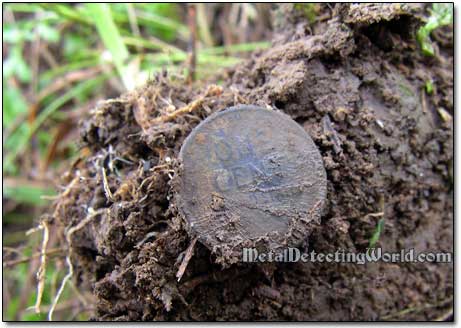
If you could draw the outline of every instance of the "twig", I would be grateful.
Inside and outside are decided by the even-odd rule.
[[[187,249],[183,260],[176,275],[178,282],[179,282],[183,275],[192,256],[194,251],[194,247],[197,241],[197,237],[193,239],[191,243]]]
[[[200,34],[200,35],[207,47],[213,47],[214,43],[207,17],[207,9],[205,4],[203,3],[196,3],[195,5],[197,9],[197,15],[198,27]]]
[[[47,258],[46,249],[48,244],[49,236],[49,232],[48,223],[44,219],[41,224],[43,228],[43,236],[41,252],[40,265],[37,274],[38,283],[37,288],[37,295],[36,302],[34,307],[36,313],[40,313],[40,307],[43,294],[45,285],[46,262]]]
[[[191,33],[189,43],[189,59],[188,57],[189,64],[189,68],[187,80],[190,83],[195,81],[196,75],[196,37],[197,33],[196,14],[196,8],[194,4],[188,4],[188,21],[189,29]]]
[[[38,258],[42,255],[39,251],[31,256],[26,258],[24,258],[8,261],[3,262],[3,267],[9,267],[14,266],[18,264],[25,263],[37,258]],[[63,252],[67,249],[64,248],[57,248],[49,250],[46,253],[47,256],[49,256]]]
[[[422,109],[423,113],[427,114],[427,109],[426,92],[424,88],[423,87],[421,94],[421,99]]]

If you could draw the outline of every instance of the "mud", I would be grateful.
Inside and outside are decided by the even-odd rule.
[[[91,289],[96,297],[95,320],[445,320],[453,317],[453,266],[445,263],[377,263],[364,265],[320,263],[234,264],[224,269],[219,263],[219,256],[198,242],[179,283],[176,275],[192,240],[174,202],[179,170],[178,156],[182,143],[195,126],[211,114],[230,106],[250,104],[281,110],[297,121],[311,137],[320,151],[327,174],[327,204],[321,222],[301,250],[318,252],[365,251],[379,220],[384,218],[384,230],[378,242],[385,252],[414,247],[416,251],[453,251],[453,41],[436,35],[439,53],[435,58],[423,58],[414,39],[424,8],[416,6],[367,4],[321,7],[323,19],[311,25],[295,6],[285,5],[276,12],[274,46],[224,74],[224,85],[202,84],[189,85],[179,78],[166,73],[156,77],[143,88],[97,106],[81,125],[81,143],[87,155],[76,162],[63,180],[71,186],[55,204],[54,223],[68,229],[96,212],[84,227],[72,234],[71,257],[74,268],[73,278],[81,287]],[[426,95],[423,87],[427,80],[433,80],[435,93]]]

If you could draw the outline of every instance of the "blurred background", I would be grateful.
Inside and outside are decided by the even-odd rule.
[[[39,267],[43,232],[36,228],[41,214],[60,188],[59,178],[79,154],[77,122],[100,100],[115,97],[140,85],[162,70],[185,77],[189,80],[202,80],[222,69],[235,65],[255,50],[267,48],[271,37],[270,14],[271,4],[161,4],[25,4],[3,4],[3,188],[3,320],[45,320],[53,298],[66,272],[65,250],[54,247],[51,238],[47,248],[48,257],[42,301],[37,306],[42,313],[35,312],[37,283],[36,273]],[[78,291],[72,283],[63,292],[54,314],[54,320],[87,320],[91,314],[91,295]]]

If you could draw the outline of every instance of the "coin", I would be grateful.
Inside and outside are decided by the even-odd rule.
[[[181,149],[179,158],[182,165],[178,195],[178,207],[188,226],[190,233],[215,253],[231,258],[231,262],[237,261],[243,247],[254,246],[268,250],[297,245],[308,237],[313,226],[318,223],[326,199],[326,174],[321,156],[314,142],[302,127],[285,114],[277,111],[253,106],[241,105],[213,114],[197,126],[186,139]]]

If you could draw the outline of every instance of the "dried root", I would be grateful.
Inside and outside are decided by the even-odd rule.
[[[92,221],[92,220],[105,211],[109,211],[106,209],[101,209],[97,211],[90,211],[86,218],[79,222],[76,226],[72,227],[67,231],[66,236],[66,240],[69,247],[69,252],[66,258],[66,263],[69,269],[67,275],[63,279],[61,283],[60,287],[54,299],[48,314],[48,320],[52,322],[53,313],[58,303],[60,297],[64,289],[67,282],[73,275],[73,266],[71,261],[72,249],[72,240],[71,238],[74,233],[80,230]]]
[[[40,265],[37,274],[37,278],[38,282],[37,287],[37,295],[36,302],[34,308],[36,313],[40,313],[40,307],[43,294],[45,285],[45,280],[46,266],[47,258],[46,249],[48,244],[49,238],[49,230],[48,223],[44,219],[40,225],[43,230],[43,237],[41,251]]]

